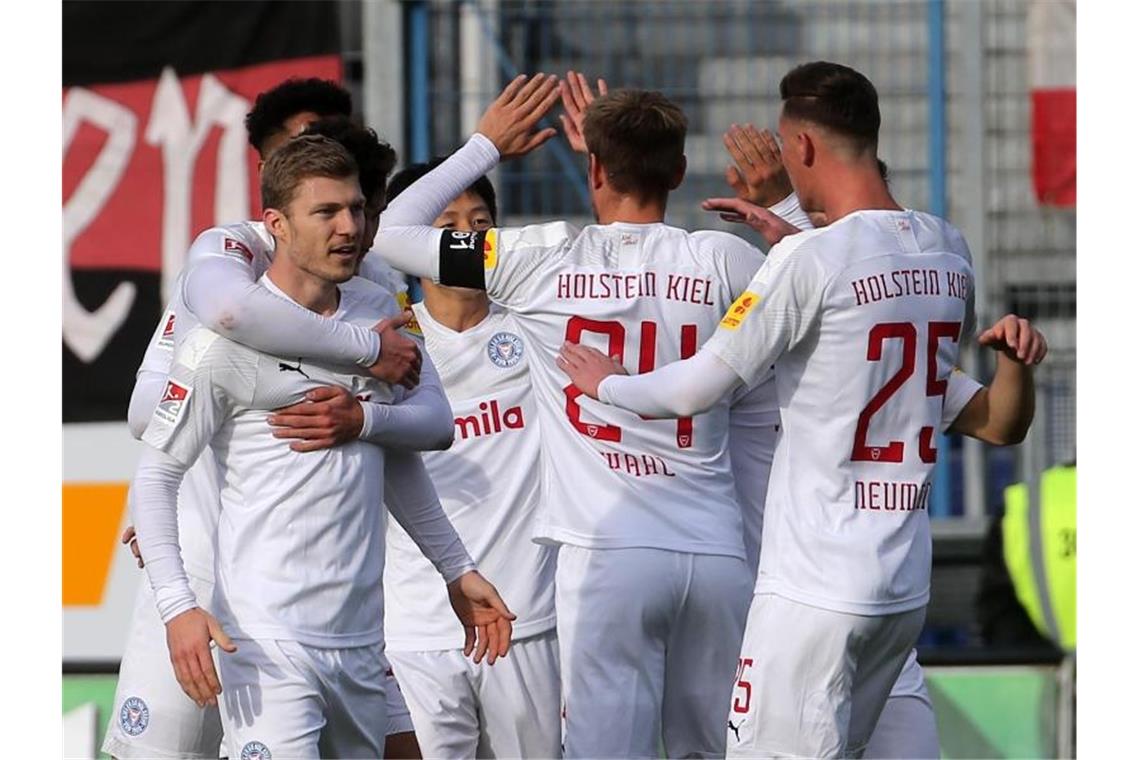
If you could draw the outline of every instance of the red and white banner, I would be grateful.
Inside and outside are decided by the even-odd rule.
[[[1036,197],[1041,204],[1062,207],[1074,207],[1076,203],[1076,0],[1033,0],[1029,6],[1028,25],[1029,77],[1032,101],[1033,180]]]

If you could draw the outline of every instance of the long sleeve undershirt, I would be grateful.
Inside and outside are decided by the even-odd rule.
[[[710,351],[702,349],[690,358],[668,364],[650,373],[630,376],[612,375],[604,379],[598,387],[599,399],[604,402],[646,416],[671,418],[692,416],[708,410],[743,381],[737,373]]]
[[[255,281],[252,268],[232,257],[219,255],[203,255],[187,264],[183,282],[183,295],[187,308],[208,328],[239,343],[271,355],[304,356],[310,360],[342,366],[368,367],[377,361],[380,351],[380,337],[375,331],[346,322],[325,318],[275,295]]]
[[[429,226],[443,210],[477,180],[497,165],[499,154],[493,143],[477,132],[458,150],[440,165],[402,192],[382,214],[374,248],[393,268],[413,276],[430,278],[434,283],[440,280],[439,241],[443,231]]]
[[[450,447],[454,437],[454,417],[437,371],[425,351],[419,384],[397,404],[362,402],[364,420],[359,439],[394,449],[415,451],[442,450]]]
[[[467,572],[475,569],[475,564],[443,510],[433,484],[419,454],[408,451],[388,451],[386,455],[384,500],[390,513],[404,529],[448,584]]]

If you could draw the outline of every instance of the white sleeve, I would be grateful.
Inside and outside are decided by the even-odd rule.
[[[496,167],[501,156],[494,144],[482,134],[474,133],[466,143],[437,167],[415,182],[392,200],[380,217],[380,228],[423,225],[429,225],[458,197],[481,177]]]
[[[603,380],[598,389],[600,401],[649,417],[667,418],[692,416],[706,411],[737,386],[741,379],[730,367],[709,351],[701,349],[692,357],[672,363],[652,372],[632,376],[612,375]]]
[[[395,404],[362,402],[364,421],[359,438],[381,446],[414,451],[445,450],[452,444],[454,436],[454,417],[437,371],[427,353],[422,352],[423,361],[419,384],[401,401]]]
[[[798,195],[794,192],[772,206],[768,209],[785,221],[802,230],[814,229],[814,225],[808,215],[800,205]]]
[[[388,450],[385,456],[385,502],[391,514],[448,583],[476,567],[442,508],[430,478],[419,454],[414,452]]]
[[[141,439],[166,386],[168,370],[162,372],[140,369],[136,377],[136,382],[129,402],[127,420],[131,435],[136,439]]]
[[[277,296],[256,282],[252,267],[242,256],[224,252],[224,230],[216,228],[203,233],[195,242],[182,279],[183,302],[204,326],[224,336],[262,352],[276,355],[299,356],[339,366],[369,366],[375,362],[380,352],[380,336],[371,330],[343,321],[325,318]]]
[[[750,386],[757,384],[781,355],[804,339],[817,324],[822,312],[827,283],[815,251],[803,250],[805,239],[822,233],[804,232],[774,246],[766,260],[744,292],[729,308],[714,334],[702,349],[713,352]]]
[[[145,561],[145,570],[154,594],[159,614],[164,623],[192,608],[200,606],[191,589],[181,557],[178,532],[177,497],[179,485],[188,467],[177,459],[150,446],[145,446],[141,455],[129,497],[131,518],[136,528],[140,552]]]
[[[958,368],[954,368],[947,381],[947,389],[944,396],[941,423],[941,432],[946,432],[953,424],[964,408],[984,386],[984,385],[968,375]]]

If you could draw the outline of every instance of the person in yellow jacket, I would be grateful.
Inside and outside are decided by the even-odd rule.
[[[1076,467],[1074,463],[1050,468],[1042,473],[1036,494],[1023,482],[1004,489],[1005,513],[1002,519],[1003,555],[1018,600],[1039,632],[1068,653],[1076,649]]]

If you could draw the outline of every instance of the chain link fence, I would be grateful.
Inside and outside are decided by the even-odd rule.
[[[469,136],[483,108],[515,73],[581,71],[612,85],[659,89],[683,107],[689,119],[687,180],[671,197],[667,222],[684,227],[742,230],[698,209],[700,199],[729,192],[723,176],[729,160],[721,141],[724,130],[734,122],[775,128],[780,78],[797,63],[819,59],[835,60],[861,70],[877,85],[883,121],[879,153],[889,166],[893,193],[904,206],[942,212],[963,229],[975,253],[979,287],[979,324],[983,327],[1010,311],[1034,320],[1050,340],[1050,356],[1038,373],[1038,414],[1033,435],[1019,449],[976,448],[973,460],[959,439],[949,446],[952,514],[980,516],[1000,509],[1002,488],[1043,467],[1075,459],[1075,211],[1039,206],[1032,189],[1027,17],[1031,0],[987,0],[943,3],[926,0],[785,1],[749,0],[431,0],[417,4],[426,15],[427,44],[406,54],[423,56],[429,82],[424,114],[410,120],[431,155],[446,154]],[[557,138],[539,152],[495,170],[502,220],[510,225],[561,217],[584,224],[592,221],[584,180],[585,162]],[[992,352],[966,350],[967,368],[985,381],[992,375]]]

